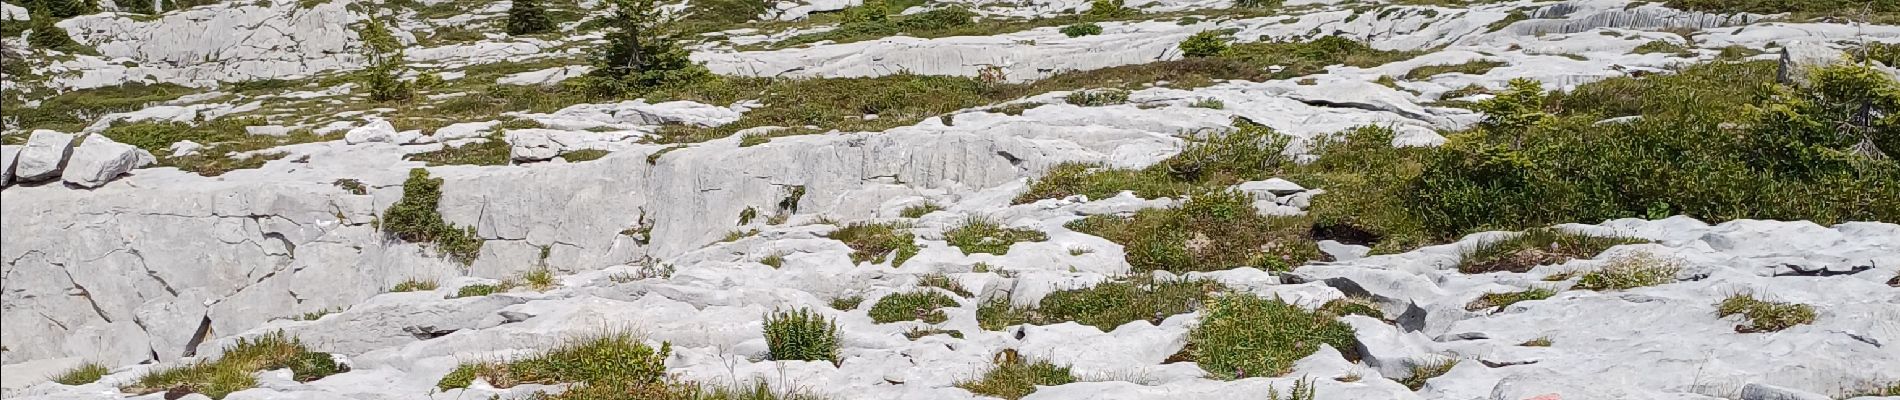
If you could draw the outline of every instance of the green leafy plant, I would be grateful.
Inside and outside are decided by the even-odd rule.
[[[1198,108],[1215,109],[1217,110],[1225,108],[1225,104],[1222,100],[1214,98],[1201,98],[1188,105],[1191,107]]]
[[[958,306],[955,299],[936,291],[928,290],[921,290],[912,292],[891,294],[879,299],[867,313],[876,323],[886,323],[911,320],[920,320],[934,324],[947,320],[947,316],[937,308]]]
[[[1327,314],[1312,312],[1278,299],[1265,299],[1248,294],[1226,294],[1207,301],[1200,324],[1190,331],[1188,339],[1193,359],[1212,376],[1225,379],[1280,376],[1290,371],[1294,362],[1315,352],[1321,343],[1329,345],[1352,359],[1357,358],[1357,342],[1352,328]]]
[[[810,309],[801,308],[793,311],[775,311],[765,317],[764,333],[772,360],[838,361],[838,350],[837,323]]]
[[[524,384],[547,384],[578,383],[604,392],[608,389],[628,391],[659,390],[666,382],[664,361],[671,352],[670,344],[664,344],[656,350],[634,339],[630,334],[614,333],[595,337],[573,340],[537,355],[505,362],[472,362],[463,364],[439,381],[437,387],[445,389],[465,387],[477,376],[497,387],[506,388]]]

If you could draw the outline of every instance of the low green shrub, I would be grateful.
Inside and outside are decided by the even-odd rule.
[[[1811,305],[1763,300],[1749,293],[1737,293],[1726,298],[1716,305],[1718,317],[1726,317],[1739,314],[1746,323],[1736,326],[1735,330],[1740,333],[1777,332],[1797,325],[1810,324],[1816,319],[1816,312]]]
[[[944,232],[945,242],[961,250],[965,254],[985,253],[1000,255],[1006,254],[1013,244],[1021,242],[1034,242],[1047,240],[1047,235],[1039,231],[1024,229],[1006,228],[997,222],[979,217],[970,217],[965,220],[962,226]]]
[[[1357,359],[1357,342],[1351,327],[1334,319],[1331,315],[1309,311],[1277,298],[1265,299],[1248,294],[1229,294],[1210,299],[1205,306],[1201,322],[1189,332],[1188,340],[1193,358],[1210,376],[1223,379],[1279,376],[1291,371],[1292,363],[1313,354],[1321,343],[1329,345],[1352,359]]]
[[[1226,36],[1225,32],[1219,31],[1203,31],[1190,36],[1178,45],[1184,57],[1194,58],[1199,57],[1216,57],[1225,54],[1229,49],[1228,43],[1231,39]]]
[[[413,168],[403,187],[404,195],[384,213],[380,221],[382,231],[399,240],[418,243],[424,242],[433,243],[437,250],[451,259],[466,264],[472,263],[479,253],[483,241],[476,233],[474,227],[458,228],[448,224],[436,210],[441,194],[442,178],[432,178],[426,169]]]
[[[500,292],[504,292],[509,289],[511,285],[472,284],[458,288],[457,292],[455,297],[477,297],[490,295]]]
[[[985,373],[981,379],[960,382],[955,385],[978,395],[1014,400],[1024,397],[1035,391],[1038,386],[1054,386],[1076,382],[1077,380],[1067,367],[1058,366],[1044,360],[1027,361],[1013,350],[1006,350],[996,357],[994,367]]]
[[[843,242],[854,250],[851,256],[854,263],[870,262],[881,263],[890,258],[892,267],[897,267],[921,250],[914,242],[914,235],[909,232],[909,225],[900,223],[885,223],[855,222],[831,233],[829,237]]]
[[[1059,31],[1067,36],[1072,38],[1077,37],[1102,34],[1103,30],[1102,27],[1094,23],[1086,22],[1063,27]]]
[[[921,320],[933,324],[947,320],[947,315],[937,308],[958,306],[956,300],[939,292],[931,290],[921,290],[911,292],[890,294],[878,300],[867,313],[877,323],[886,323],[913,320]]]
[[[1225,104],[1222,100],[1214,98],[1201,98],[1188,105],[1191,107],[1198,108],[1215,109],[1217,110],[1225,108]]]
[[[838,362],[838,350],[837,323],[810,309],[801,308],[793,311],[775,311],[765,317],[764,333],[772,360],[794,360]]]
[[[1523,273],[1537,266],[1559,263],[1573,259],[1593,257],[1605,250],[1618,245],[1644,243],[1648,241],[1635,238],[1592,235],[1546,228],[1528,230],[1499,240],[1482,241],[1463,250],[1458,268],[1461,273],[1474,274],[1505,271]]]

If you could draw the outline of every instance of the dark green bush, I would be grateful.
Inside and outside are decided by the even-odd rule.
[[[1099,25],[1092,23],[1082,23],[1066,26],[1059,31],[1069,37],[1077,37],[1102,34],[1103,30]]]
[[[1382,235],[1440,241],[1483,230],[1516,230],[1569,222],[1591,223],[1617,218],[1686,215],[1711,222],[1745,219],[1810,220],[1823,225],[1855,220],[1900,221],[1900,165],[1871,154],[1893,147],[1898,118],[1852,119],[1855,110],[1900,110],[1900,84],[1860,66],[1840,65],[1819,69],[1801,87],[1776,86],[1773,62],[1715,63],[1688,67],[1672,74],[1612,79],[1584,85],[1568,93],[1545,93],[1533,82],[1523,81],[1477,106],[1488,118],[1469,131],[1451,134],[1448,145],[1430,150],[1411,150],[1370,160],[1365,175],[1378,184],[1333,186],[1314,200],[1316,219]],[[1362,155],[1323,154],[1317,164],[1338,167],[1328,157],[1367,161]],[[1640,120],[1616,124],[1596,124],[1604,118],[1640,115]],[[1880,111],[1873,115],[1892,116],[1900,113]]]
[[[554,29],[554,25],[546,13],[545,7],[537,0],[512,0],[505,25],[505,31],[510,35],[523,35],[547,32]]]
[[[1229,38],[1222,31],[1204,31],[1192,35],[1178,45],[1184,57],[1214,57],[1222,55],[1229,50]]]
[[[479,254],[483,241],[475,232],[475,227],[457,228],[444,221],[436,209],[440,200],[442,180],[438,178],[431,178],[426,169],[414,168],[403,186],[404,196],[389,208],[380,220],[382,230],[390,236],[403,241],[419,243],[424,242],[434,243],[437,250],[452,259],[465,264],[472,263]]]

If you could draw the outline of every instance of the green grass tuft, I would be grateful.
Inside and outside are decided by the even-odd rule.
[[[1279,376],[1290,372],[1294,362],[1315,352],[1321,343],[1328,344],[1351,359],[1357,359],[1357,343],[1351,326],[1337,321],[1330,315],[1306,310],[1277,298],[1265,299],[1249,294],[1227,294],[1208,300],[1201,323],[1190,331],[1188,339],[1193,359],[1213,377],[1224,379]]]
[[[1311,260],[1323,259],[1316,243],[1309,237],[1311,220],[1301,217],[1270,217],[1257,214],[1250,196],[1237,192],[1216,192],[1196,196],[1173,208],[1141,210],[1131,217],[1103,215],[1092,216],[1069,224],[1070,229],[1102,237],[1125,246],[1128,261],[1138,273],[1159,270],[1177,272],[1225,270],[1241,266],[1251,266],[1269,270],[1288,271]]]
[[[1005,299],[995,299],[978,308],[978,323],[985,330],[999,330],[1006,326],[1024,324],[1046,325],[1071,321],[1109,331],[1132,321],[1146,321],[1158,325],[1164,318],[1196,310],[1207,299],[1223,289],[1220,285],[1211,281],[1168,281],[1148,279],[1106,282],[1088,288],[1056,291],[1045,296],[1036,307],[1014,307]]]
[[[830,233],[829,237],[843,242],[854,250],[851,256],[854,263],[870,262],[880,263],[891,257],[892,267],[897,267],[921,250],[914,242],[914,235],[909,232],[909,225],[900,223],[882,223],[856,222]]]
[[[1489,308],[1496,312],[1502,311],[1509,306],[1522,301],[1541,300],[1554,296],[1557,292],[1547,288],[1532,288],[1517,292],[1487,293],[1467,304],[1466,309],[1470,311],[1476,311]]]
[[[1716,306],[1718,317],[1726,317],[1739,314],[1747,323],[1734,327],[1738,333],[1776,332],[1798,325],[1810,324],[1816,319],[1816,312],[1811,305],[1763,300],[1749,293],[1737,293],[1726,298]]]
[[[284,368],[291,369],[295,381],[304,382],[347,371],[348,367],[335,363],[329,354],[311,351],[294,338],[289,338],[279,331],[251,339],[241,338],[232,346],[225,348],[221,357],[214,360],[199,360],[178,366],[151,370],[130,385],[123,388],[127,393],[146,394],[161,392],[199,393],[214,399],[221,399],[230,393],[254,387],[257,383],[253,374],[259,371]]]
[[[1006,350],[1004,354],[999,354],[994,367],[984,374],[981,379],[962,382],[955,385],[978,395],[1014,400],[1024,397],[1035,391],[1038,386],[1054,386],[1077,382],[1069,368],[1056,365],[1044,360],[1026,361],[1013,350]]]
[[[1596,270],[1584,273],[1574,287],[1579,289],[1605,291],[1612,290],[1624,290],[1676,282],[1676,274],[1683,268],[1680,261],[1646,253],[1638,253],[1618,257],[1610,260],[1609,264]]]
[[[109,369],[98,363],[87,362],[53,376],[51,380],[59,384],[76,386],[96,382],[105,375],[110,373]]]
[[[867,314],[877,323],[886,323],[913,320],[921,320],[932,324],[944,322],[948,317],[938,308],[958,306],[956,300],[939,292],[931,290],[920,290],[906,293],[898,293],[885,296],[873,305]]]
[[[1605,250],[1618,245],[1644,243],[1648,241],[1635,238],[1598,236],[1546,228],[1528,230],[1501,240],[1483,241],[1463,250],[1458,268],[1461,273],[1476,274],[1505,271],[1522,273],[1540,265],[1556,264],[1573,259],[1593,257]]]
[[[922,204],[907,207],[900,211],[900,217],[907,218],[919,218],[932,212],[943,210],[944,208],[935,203],[926,202]]]
[[[391,292],[433,291],[439,287],[438,282],[431,280],[421,280],[412,278],[396,284],[391,290]]]
[[[1399,380],[1400,383],[1415,391],[1420,389],[1431,379],[1446,374],[1460,362],[1454,358],[1426,363],[1410,365],[1409,374],[1406,378]]]

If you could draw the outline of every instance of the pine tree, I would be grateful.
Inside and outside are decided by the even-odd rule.
[[[24,6],[32,10],[28,15],[35,19],[50,15],[54,21],[77,16],[100,12],[96,0],[30,0],[24,2]]]
[[[608,43],[597,55],[590,85],[598,95],[616,95],[640,92],[661,86],[690,84],[712,78],[712,74],[705,67],[690,60],[690,52],[680,46],[675,33],[667,31],[656,0],[613,0],[615,10],[607,25],[613,29],[606,37]]]
[[[553,24],[546,14],[544,9],[539,0],[513,0],[506,23],[506,32],[511,35],[522,35],[547,32],[554,28]]]
[[[400,71],[405,63],[402,47],[379,19],[369,18],[358,31],[363,44],[363,51],[368,64],[362,73],[365,85],[369,88],[371,99],[375,101],[387,101],[409,99],[413,93],[408,83],[400,80]]]
[[[29,13],[29,22],[31,29],[28,35],[28,45],[33,48],[49,50],[56,50],[70,53],[77,52],[80,48],[79,44],[71,38],[65,30],[55,25],[56,19],[51,16],[44,7],[38,7]]]

